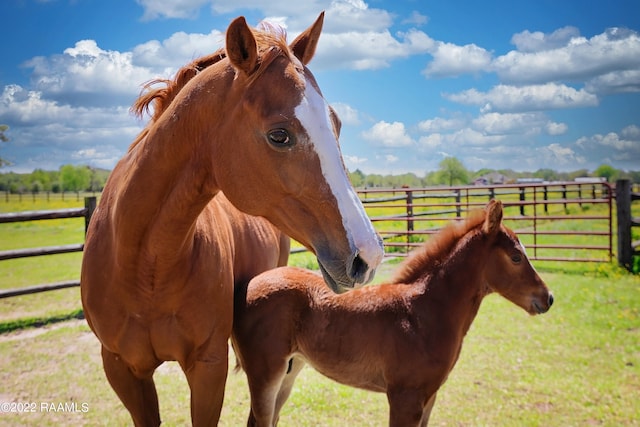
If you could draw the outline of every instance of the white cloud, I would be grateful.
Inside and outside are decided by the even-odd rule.
[[[640,154],[640,139],[627,139],[614,132],[611,132],[604,135],[600,134],[596,134],[590,137],[582,137],[577,142],[578,145],[586,149],[598,145],[612,150],[616,152],[635,152]]]
[[[527,136],[539,134],[543,132],[552,135],[559,135],[565,133],[567,129],[567,125],[563,123],[558,123],[550,121],[545,114],[539,112],[517,113],[500,113],[490,112],[481,115],[472,121],[472,127],[486,134],[501,135],[516,135]]]
[[[174,0],[170,1],[160,0],[136,0],[136,2],[144,8],[143,20],[151,20],[159,18],[191,18],[195,17],[202,6],[211,0]]]
[[[344,103],[337,102],[335,103],[331,103],[332,108],[335,110],[342,123],[343,126],[347,125],[352,126],[357,126],[361,124],[360,114],[356,109],[349,105]]]
[[[103,105],[108,102],[131,102],[133,95],[140,91],[140,84],[150,79],[153,75],[149,69],[133,65],[131,52],[106,51],[98,47],[94,40],[83,40],[76,43],[74,47],[65,49],[63,53],[49,57],[35,57],[24,65],[33,69],[32,76],[32,83],[35,89],[52,98],[72,102],[75,97],[81,97],[83,102]],[[98,99],[93,99],[98,94],[102,96]]]
[[[554,31],[550,34],[546,34],[538,31],[533,33],[527,30],[516,34],[512,37],[511,41],[516,47],[518,51],[529,53],[542,51],[560,48],[567,45],[571,39],[579,36],[580,34],[577,28],[571,26],[567,26]]]
[[[443,134],[437,133],[433,133],[428,135],[420,137],[418,141],[418,146],[423,149],[432,150],[437,148],[443,145]]]
[[[628,139],[640,142],[640,127],[636,125],[630,125],[621,130],[621,134],[623,137]]]
[[[549,165],[555,169],[564,169],[567,167],[571,167],[572,169],[576,169],[581,165],[586,164],[587,160],[586,158],[576,153],[572,148],[557,143],[553,143],[546,146],[541,147],[536,150],[543,164]]]
[[[617,71],[613,71],[596,77],[587,81],[585,87],[588,92],[603,94],[640,92],[640,68],[637,69]]]
[[[419,26],[425,25],[429,20],[428,16],[424,15],[418,11],[415,11],[415,10],[411,12],[410,16],[402,21],[403,24],[411,24]]]
[[[407,133],[404,124],[400,122],[389,123],[384,121],[380,121],[367,131],[362,132],[362,137],[366,140],[371,142],[375,145],[387,147],[405,147],[415,144],[411,137]]]
[[[511,51],[504,55],[496,58],[493,62],[491,67],[505,83],[539,83],[553,81],[580,81],[616,71],[637,69],[640,65],[640,35],[635,31],[619,28],[611,28],[606,31],[589,39],[577,36],[574,32],[567,30],[552,43],[550,40],[556,32],[549,36],[542,36],[540,46],[535,46],[529,33],[526,37],[521,34],[513,37],[526,39],[526,43],[521,40],[517,41],[517,46],[525,46],[526,51]],[[553,49],[545,50],[539,50],[563,43],[565,44]]]
[[[452,144],[462,146],[472,146],[474,145],[483,146],[495,144],[504,140],[505,136],[503,135],[490,135],[471,128],[465,128],[444,136],[444,139],[447,144]]]
[[[381,9],[369,8],[367,4],[361,0],[339,0],[332,1],[327,9],[325,23],[326,23],[325,30],[329,32],[341,32],[346,31],[351,32],[355,32],[375,30],[379,31],[390,27],[392,23],[392,17],[388,11]]]
[[[161,42],[157,40],[152,40],[135,46],[132,51],[132,63],[137,66],[147,67],[153,70],[169,69],[174,71],[181,66],[203,55],[209,54],[222,47],[224,43],[224,34],[217,30],[213,30],[208,34],[203,34],[179,32],[173,34],[168,38]]]
[[[404,58],[416,53],[426,52],[430,47],[433,41],[425,34],[415,30],[399,34],[400,40],[393,37],[388,30],[376,31],[358,32],[352,31],[336,34],[323,34],[321,38],[313,64],[314,69],[331,68],[346,68],[359,70],[387,68],[393,60]]]
[[[41,92],[28,90],[16,85],[5,86],[0,98],[0,123],[10,123],[11,142],[3,147],[3,157],[18,160],[17,167],[23,170],[30,165],[55,169],[72,159],[95,166],[111,168],[115,165],[117,158],[121,156],[140,129],[134,118],[128,113],[128,107],[76,107],[43,98]],[[93,159],[88,155],[93,154]]]
[[[596,134],[589,136],[584,136],[580,138],[575,142],[576,150],[593,159],[597,164],[608,163],[616,163],[619,167],[637,170],[637,165],[640,164],[640,128],[636,125],[631,125],[624,128],[619,132],[611,132],[604,134]]]
[[[470,44],[462,46],[449,43],[437,42],[434,48],[430,52],[433,57],[433,61],[429,63],[423,73],[427,77],[450,76],[455,76],[467,73],[474,73],[487,70],[491,62],[491,53],[480,47],[474,44]]]
[[[545,124],[544,129],[547,134],[555,136],[557,135],[561,135],[566,133],[568,129],[568,125],[564,123],[559,123],[550,121]]]
[[[455,94],[444,94],[446,99],[468,105],[476,105],[481,106],[483,111],[528,111],[571,108],[590,107],[598,105],[597,97],[583,89],[578,90],[565,85],[554,83],[546,83],[548,84],[521,86],[497,85],[487,92],[481,92],[475,89],[471,89]]]
[[[343,155],[343,156],[348,167],[349,166],[357,167],[367,162],[369,160],[366,158],[360,157],[353,155]]]
[[[466,124],[464,120],[456,118],[450,119],[446,119],[438,117],[437,118],[425,120],[418,123],[418,129],[421,131],[426,133],[447,131],[459,129]]]

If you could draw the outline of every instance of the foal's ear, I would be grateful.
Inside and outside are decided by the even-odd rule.
[[[324,18],[324,10],[312,25],[303,32],[291,43],[290,48],[294,54],[303,64],[307,65],[311,60],[314,55],[321,32]]]
[[[496,233],[499,229],[502,221],[503,213],[503,209],[502,202],[498,200],[492,199],[486,207],[486,217],[485,222],[483,226],[483,232],[486,234],[492,234]]]
[[[256,42],[252,32],[246,22],[245,18],[241,16],[233,20],[229,26],[226,33],[226,54],[233,66],[248,75],[253,72],[256,68],[258,60],[258,55]]]

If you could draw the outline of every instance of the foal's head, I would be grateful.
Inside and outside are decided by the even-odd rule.
[[[524,247],[515,233],[502,223],[503,211],[501,202],[492,200],[486,208],[486,215],[482,228],[483,237],[488,240],[488,246],[486,252],[478,255],[486,258],[486,264],[483,271],[483,278],[490,291],[497,292],[532,315],[546,313],[553,303],[553,296],[528,259]]]

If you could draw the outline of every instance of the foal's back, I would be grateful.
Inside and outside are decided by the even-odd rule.
[[[343,384],[378,392],[386,392],[385,371],[389,364],[390,353],[381,349],[394,349],[400,359],[407,352],[416,351],[417,342],[413,332],[403,326],[412,323],[411,315],[406,305],[415,291],[412,286],[391,284],[365,287],[342,294],[334,294],[325,284],[322,277],[311,271],[293,267],[284,267],[268,271],[253,279],[246,290],[246,300],[237,294],[234,324],[234,337],[241,362],[249,377],[260,374],[254,367],[288,362],[292,355],[299,354],[320,373]]]

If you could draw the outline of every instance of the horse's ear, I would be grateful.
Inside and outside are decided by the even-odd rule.
[[[324,10],[312,25],[298,36],[291,44],[290,47],[295,56],[304,64],[307,65],[311,60],[314,55],[321,32],[324,18]]]
[[[241,16],[233,20],[229,26],[226,33],[226,54],[233,66],[246,74],[250,74],[256,69],[258,62],[258,55],[256,42],[253,34],[246,22],[245,18]]]
[[[486,207],[486,215],[485,222],[483,226],[483,232],[486,234],[493,234],[499,230],[502,221],[503,215],[503,209],[502,202],[493,198]]]

